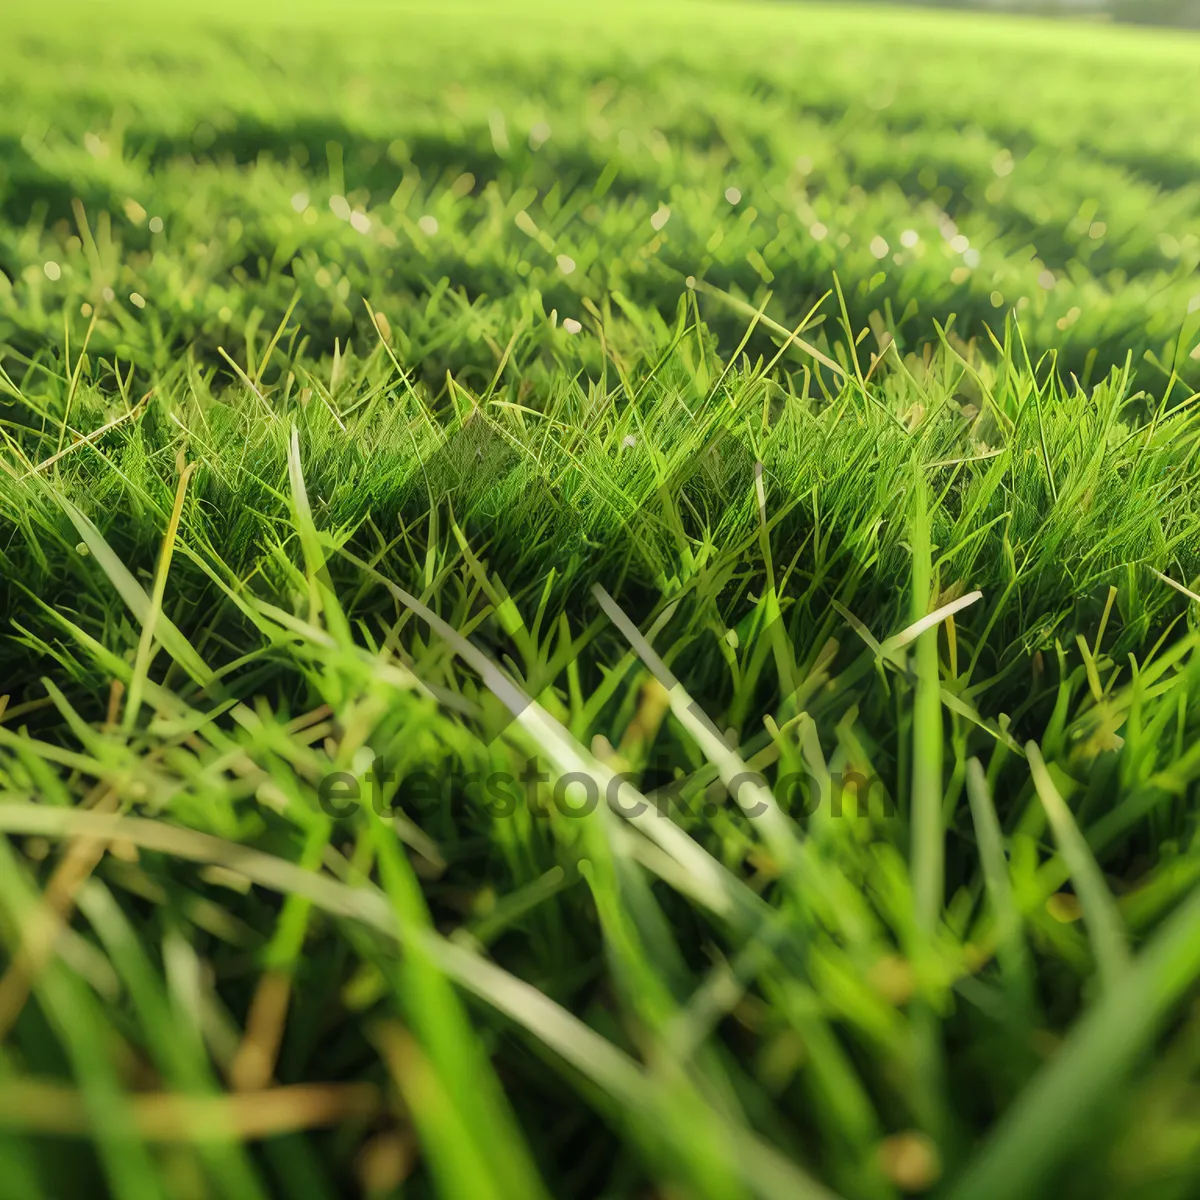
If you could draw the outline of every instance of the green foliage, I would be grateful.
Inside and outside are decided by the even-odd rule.
[[[0,394],[1,645],[0,758],[0,1196],[665,1196],[1188,1197],[1200,1186],[1196,1113],[1200,736],[1200,409],[1191,390],[1200,235],[1194,44],[1080,27],[1069,47],[1045,26],[750,4],[567,11],[540,6],[285,8],[263,2],[196,15],[71,7],[19,14],[0,53],[11,92],[0,114]]]

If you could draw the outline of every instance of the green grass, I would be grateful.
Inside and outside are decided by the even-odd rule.
[[[0,589],[0,1197],[826,1197],[1190,1197],[1200,1185],[1199,643],[1199,58],[1195,37],[920,13],[678,1],[591,14],[564,6],[213,6],[202,16],[57,3],[15,15],[0,51]]]

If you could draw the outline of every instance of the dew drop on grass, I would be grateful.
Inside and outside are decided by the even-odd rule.
[[[887,1002],[896,1006],[907,1004],[912,997],[916,989],[915,973],[909,961],[897,954],[889,954],[883,956],[870,967],[866,974],[866,980]]]
[[[159,216],[153,216],[150,220],[148,225],[150,232],[157,234],[163,232],[164,226],[163,219]]]
[[[732,205],[737,205],[742,200],[742,193],[737,187],[731,186],[726,189],[724,194],[727,201]]]
[[[602,733],[598,733],[592,736],[590,747],[593,755],[603,761],[613,754],[613,750],[612,745],[608,738]]]
[[[24,840],[23,849],[26,857],[33,861],[42,862],[49,854],[51,850],[51,844],[46,838],[35,836]]]
[[[565,276],[572,274],[576,268],[575,260],[569,256],[564,254],[558,254],[556,261],[559,271]]]
[[[58,281],[61,277],[61,268],[57,262],[53,261],[46,261],[43,266],[43,270],[46,277],[51,281]]]
[[[1082,915],[1082,909],[1077,896],[1072,893],[1059,892],[1053,895],[1046,901],[1045,908],[1048,914],[1059,923],[1069,924],[1079,920]]]
[[[579,333],[582,329],[582,324],[574,318],[569,317],[563,320],[563,328],[566,333],[573,335]]]
[[[890,1181],[905,1192],[922,1192],[933,1186],[941,1176],[941,1164],[936,1145],[925,1135],[916,1131],[905,1131],[884,1139],[879,1148],[879,1161],[884,1173]]]
[[[146,305],[146,300],[141,294],[135,291],[131,293],[129,297],[131,304],[132,304],[139,309],[144,309]]]
[[[424,235],[431,237],[437,234],[439,227],[437,219],[433,215],[426,214],[421,217],[418,222],[418,227]]]

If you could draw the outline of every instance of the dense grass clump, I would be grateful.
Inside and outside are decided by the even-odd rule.
[[[1200,1187],[1195,986],[1200,975],[1200,640],[1197,361],[1200,231],[1195,39],[902,13],[674,1],[647,11],[355,5],[332,14],[263,2],[184,17],[128,7],[18,13],[0,55],[10,95],[0,113],[0,596],[0,1197],[425,1197],[1189,1197]]]

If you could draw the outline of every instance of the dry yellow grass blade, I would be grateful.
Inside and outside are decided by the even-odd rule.
[[[219,1096],[191,1096],[172,1092],[133,1094],[127,1098],[139,1134],[148,1141],[189,1142],[208,1140],[255,1140],[303,1130],[337,1125],[345,1121],[370,1119],[382,1109],[380,1090],[370,1083],[347,1084],[305,1084]],[[55,1081],[14,1078],[0,1082],[0,1126],[29,1133],[54,1136],[87,1136],[93,1128],[84,1099],[77,1090]]]
[[[4,1040],[20,1015],[37,978],[53,956],[59,936],[74,906],[75,897],[104,854],[107,842],[91,838],[80,838],[71,842],[47,884],[38,918],[24,928],[21,944],[0,982],[0,1044]],[[101,814],[114,813],[118,802],[117,792],[102,784],[92,791],[100,794],[90,811]]]

